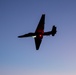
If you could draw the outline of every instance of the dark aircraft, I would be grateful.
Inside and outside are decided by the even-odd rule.
[[[38,50],[40,46],[41,42],[43,38],[43,36],[47,36],[52,35],[53,37],[56,33],[57,32],[56,29],[55,25],[53,25],[52,30],[47,32],[44,32],[44,28],[45,20],[45,14],[42,14],[41,18],[38,25],[36,30],[34,31],[36,32],[30,32],[30,33],[19,36],[17,37],[19,38],[32,37],[34,37],[36,48],[36,50]]]

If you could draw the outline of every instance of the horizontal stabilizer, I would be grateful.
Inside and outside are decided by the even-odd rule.
[[[53,37],[55,35],[57,31],[55,25],[52,27],[51,35],[52,34]]]

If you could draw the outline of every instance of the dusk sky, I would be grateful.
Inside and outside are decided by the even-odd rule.
[[[0,0],[0,75],[76,75],[76,0]],[[26,38],[21,39],[16,36],[18,36],[26,33],[33,32],[34,32],[37,26],[42,14],[45,14],[45,30],[43,31],[49,31],[51,30],[53,25],[55,25],[57,28],[57,33],[54,37],[52,36],[44,36],[40,47],[38,51],[36,50],[35,45],[34,39],[32,37]]]

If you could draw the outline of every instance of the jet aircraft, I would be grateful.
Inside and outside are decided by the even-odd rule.
[[[57,30],[56,26],[54,24],[51,31],[45,32],[44,31],[45,18],[45,14],[42,14],[42,15],[39,22],[37,27],[35,31],[36,32],[32,32],[22,35],[18,36],[18,38],[33,37],[34,37],[36,47],[36,51],[37,49],[38,51],[43,38],[43,36],[47,36],[51,35],[54,36],[56,34]]]

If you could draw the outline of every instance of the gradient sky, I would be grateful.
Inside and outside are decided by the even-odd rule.
[[[76,1],[74,0],[0,0],[0,75],[76,75]],[[35,46],[34,39],[30,37],[28,38],[21,39],[17,38],[17,36],[30,32],[34,32],[37,26],[39,21],[42,14],[46,14],[45,17],[45,31],[47,31],[51,30],[53,25],[56,25],[57,27],[57,33],[53,38],[52,36],[44,37],[41,44],[40,49],[37,51],[35,48]]]

